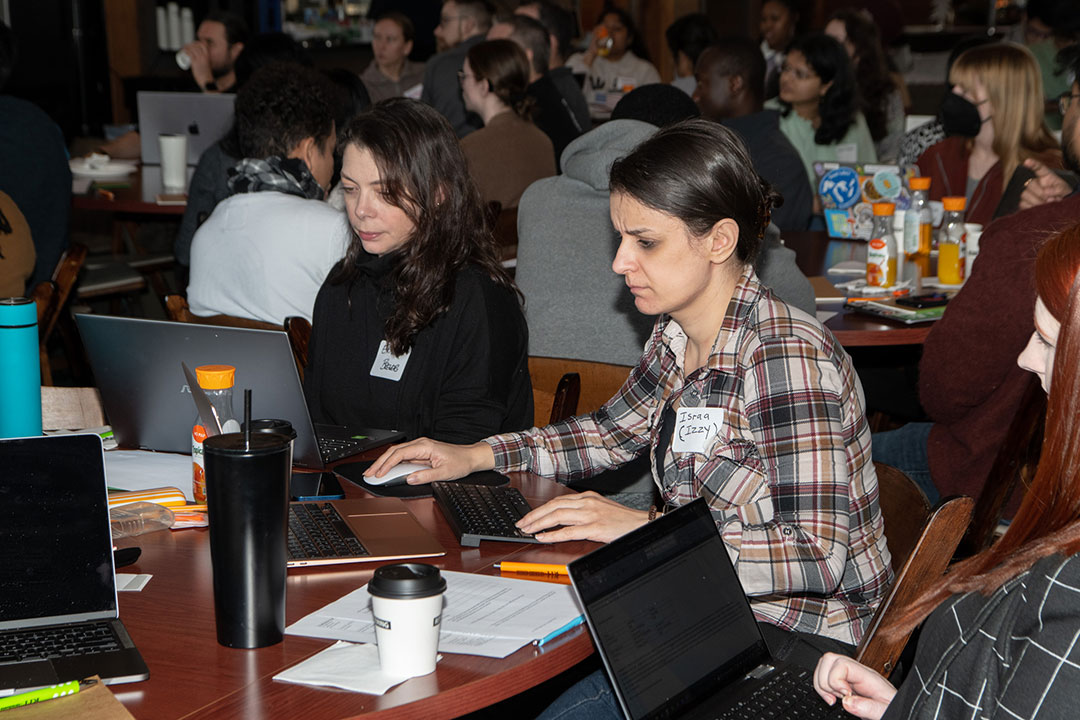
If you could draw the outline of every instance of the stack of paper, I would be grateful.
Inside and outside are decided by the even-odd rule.
[[[533,641],[538,641],[571,624],[582,614],[570,587],[563,585],[449,571],[442,571],[447,582],[439,643],[439,652],[470,654],[496,658],[505,657]],[[286,628],[288,634],[354,642],[374,643],[376,639],[368,591],[365,585]]]

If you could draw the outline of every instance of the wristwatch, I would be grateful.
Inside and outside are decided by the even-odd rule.
[[[203,91],[208,91],[212,92],[220,90],[215,80],[212,80],[208,82],[202,87]]]

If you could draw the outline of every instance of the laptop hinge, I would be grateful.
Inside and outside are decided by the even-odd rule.
[[[775,669],[774,665],[765,664],[761,664],[749,672],[746,677],[751,679],[758,680],[772,673]]]

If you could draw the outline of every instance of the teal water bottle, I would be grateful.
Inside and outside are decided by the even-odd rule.
[[[0,298],[0,438],[37,436],[42,434],[41,391],[38,339],[37,306],[31,299],[21,298]]]

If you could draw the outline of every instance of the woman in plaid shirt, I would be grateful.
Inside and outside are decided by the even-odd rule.
[[[752,266],[776,196],[754,171],[745,148],[732,132],[712,122],[692,120],[661,130],[611,168],[611,217],[622,240],[612,268],[625,279],[640,312],[659,316],[650,341],[619,393],[598,411],[543,428],[494,436],[472,446],[453,446],[421,439],[390,449],[367,473],[376,475],[404,460],[427,461],[433,468],[412,474],[411,484],[458,478],[480,469],[526,470],[568,483],[623,464],[647,451],[651,459],[654,478],[666,506],[679,506],[701,496],[707,499],[758,619],[778,628],[856,644],[891,578],[860,388],[849,357],[817,320],[779,300],[758,282]],[[526,515],[518,526],[545,542],[579,539],[609,541],[651,520],[657,511],[637,511],[590,492],[557,498]]]

